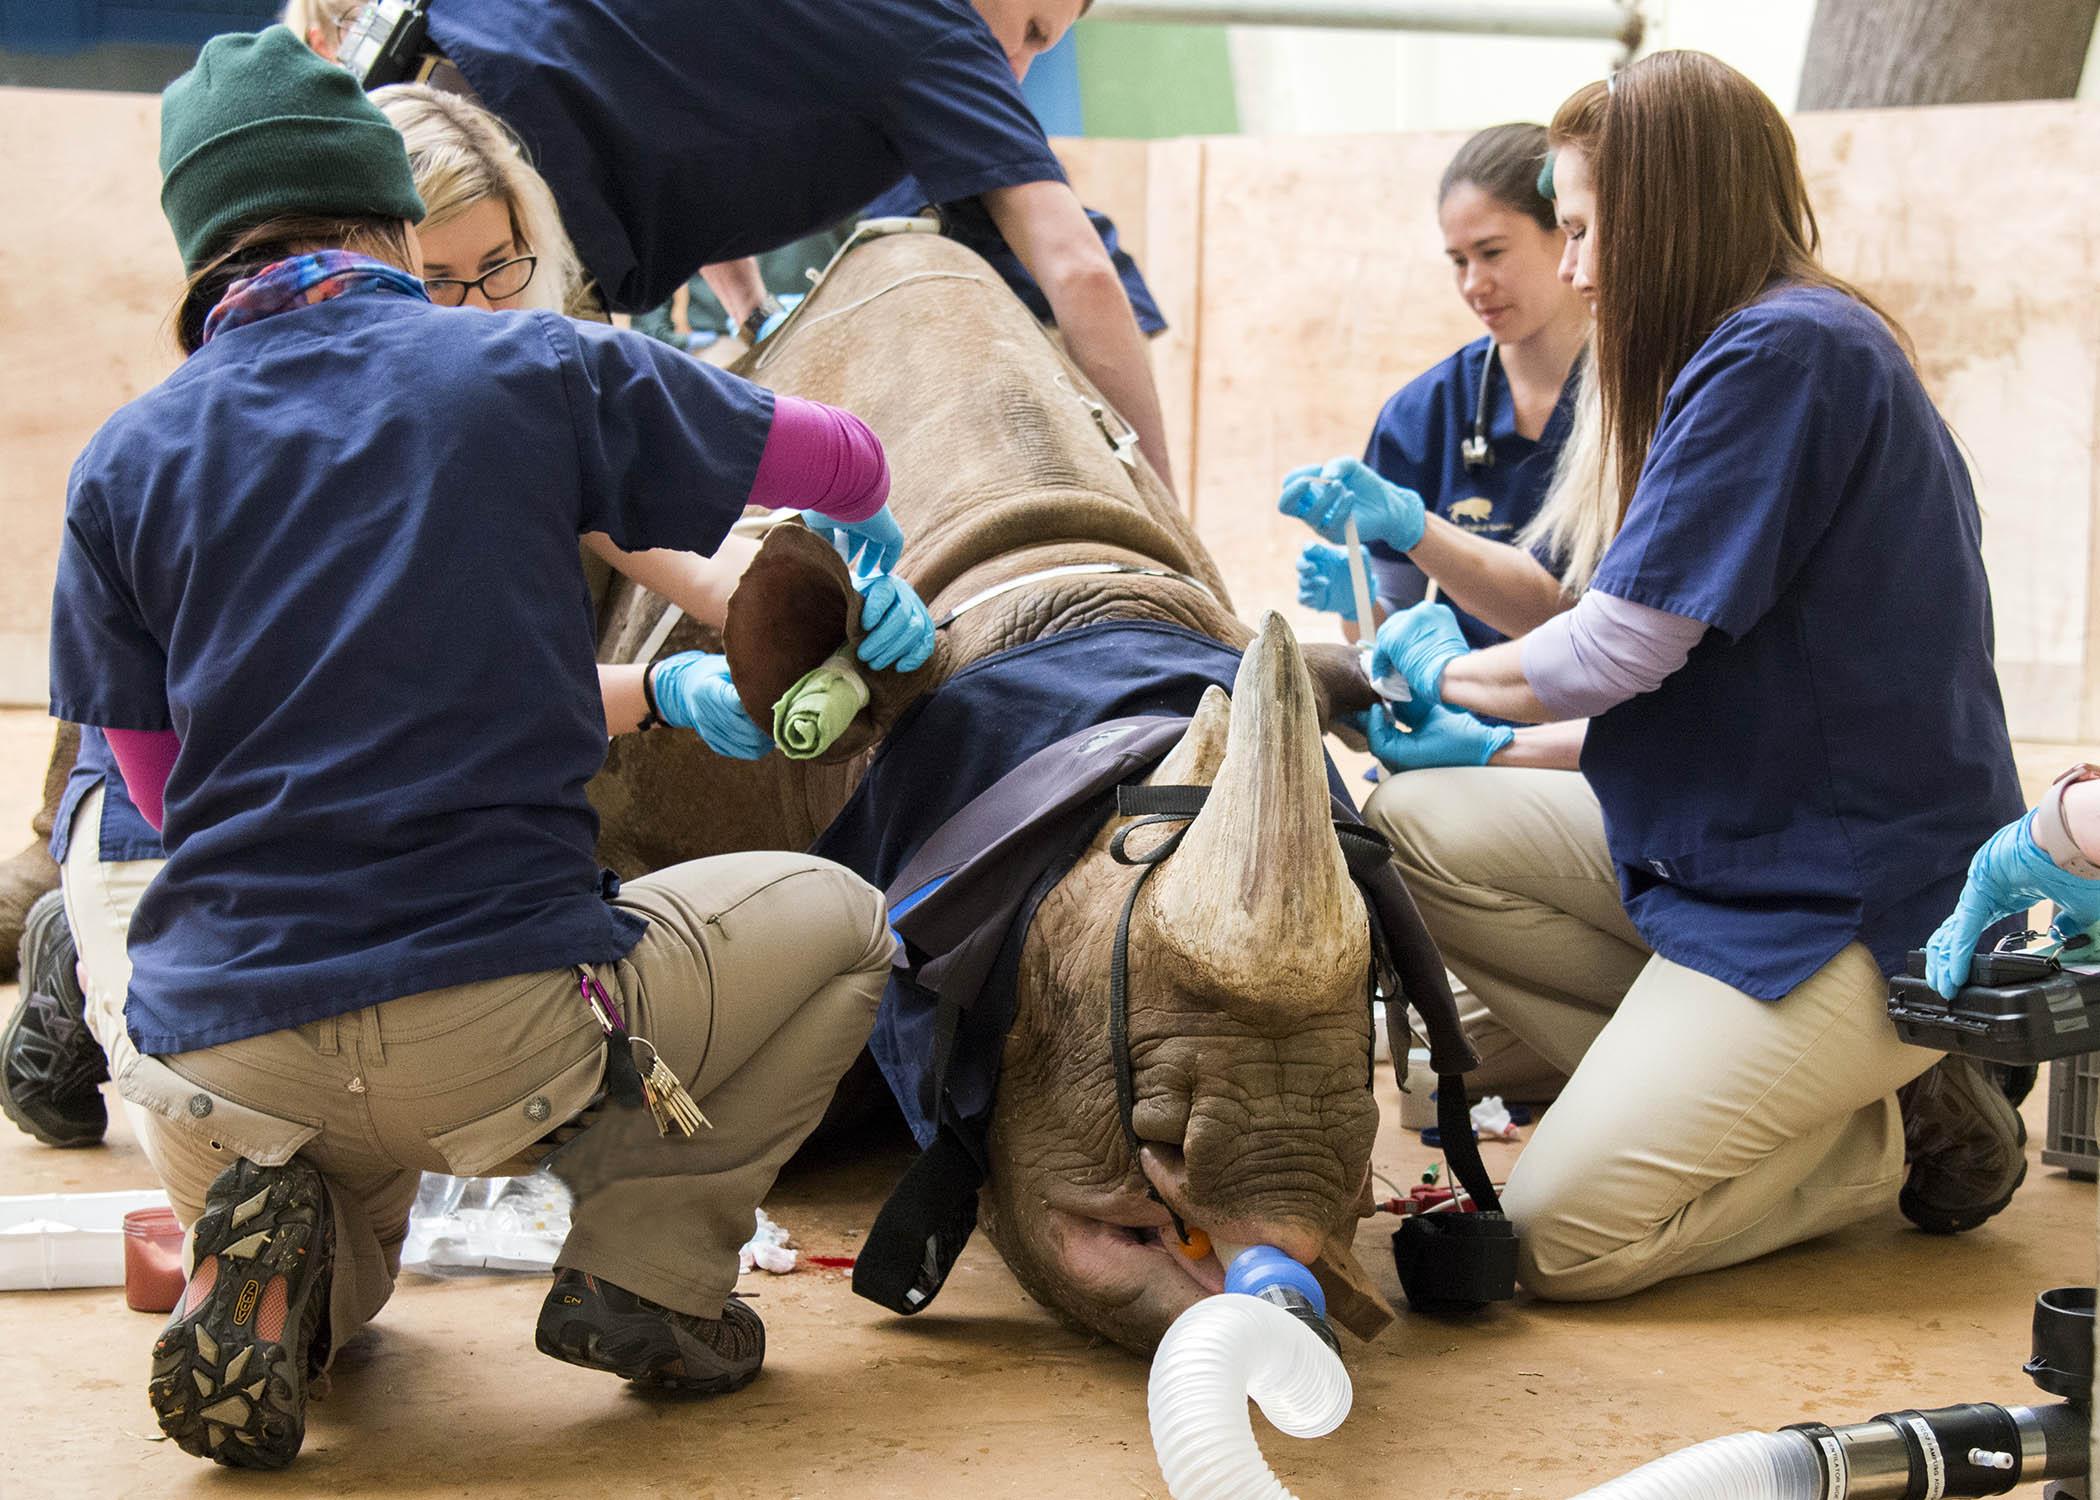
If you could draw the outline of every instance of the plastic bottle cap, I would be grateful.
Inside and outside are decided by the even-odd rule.
[[[1309,1268],[1272,1245],[1256,1245],[1248,1248],[1235,1257],[1226,1271],[1225,1291],[1258,1296],[1269,1287],[1282,1287],[1297,1292],[1307,1300],[1323,1319],[1327,1314],[1324,1294]]]

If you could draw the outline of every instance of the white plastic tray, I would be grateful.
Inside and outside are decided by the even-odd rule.
[[[166,1192],[157,1189],[95,1193],[0,1196],[0,1290],[49,1289],[122,1285],[124,1280],[123,1219],[127,1213],[140,1209],[169,1206]]]

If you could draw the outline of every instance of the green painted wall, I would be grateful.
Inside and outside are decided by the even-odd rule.
[[[1075,31],[1085,129],[1089,136],[1139,139],[1185,135],[1237,133],[1239,122],[1226,28],[1115,22],[1081,22]]]

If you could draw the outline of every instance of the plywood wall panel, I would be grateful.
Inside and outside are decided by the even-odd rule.
[[[1482,331],[1455,294],[1435,217],[1435,186],[1460,136],[1426,135],[1315,139],[1235,139],[1207,142],[1204,167],[1202,280],[1200,290],[1196,515],[1243,616],[1278,607],[1315,638],[1333,634],[1333,620],[1297,611],[1293,564],[1310,532],[1274,512],[1280,476],[1295,465],[1361,452],[1379,409],[1395,389]]]
[[[1169,327],[1148,345],[1169,443],[1168,460],[1185,505],[1194,502],[1189,483],[1194,459],[1196,353],[1198,345],[1198,289],[1201,259],[1201,185],[1204,145],[1197,140],[1149,142],[1062,138],[1054,143],[1082,202],[1115,220],[1121,243],[1139,265]]]
[[[2095,734],[2093,534],[2096,401],[2100,403],[2100,294],[2094,252],[2100,209],[2072,185],[2100,177],[2100,113],[2074,105],[2048,104],[1813,114],[1797,117],[1795,128],[1830,267],[1868,291],[1910,331],[1925,383],[1967,451],[1984,517],[1984,551],[1993,586],[2000,674],[2015,735],[2024,739],[2074,740]],[[1903,579],[1864,582],[1887,608],[1903,608]]]
[[[0,438],[0,535],[7,540],[0,566],[0,703],[42,705],[48,698],[46,647],[51,588],[69,468],[90,435],[111,412],[158,381],[177,361],[167,322],[181,283],[179,259],[158,207],[158,99],[148,96],[0,89],[0,141],[6,142],[7,167],[0,175]]]

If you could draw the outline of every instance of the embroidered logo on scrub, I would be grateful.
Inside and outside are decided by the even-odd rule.
[[[234,1310],[233,1321],[236,1327],[245,1327],[254,1313],[260,1291],[259,1281],[251,1278],[242,1287]]]

